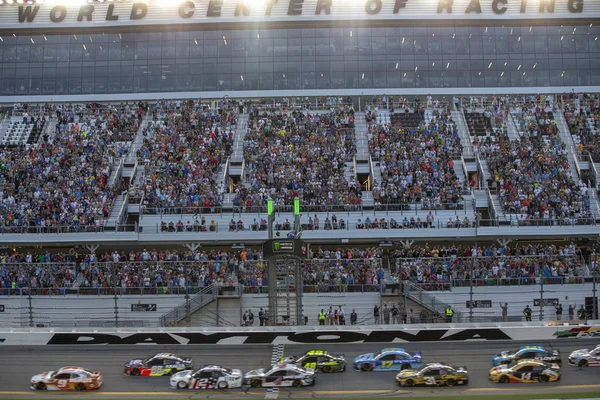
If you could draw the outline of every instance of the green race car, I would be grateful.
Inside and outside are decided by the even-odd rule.
[[[318,372],[330,373],[337,372],[343,372],[346,368],[346,363],[344,355],[333,355],[324,350],[309,350],[304,355],[297,357],[292,356],[290,357],[284,357],[281,359],[281,363],[294,364],[299,367],[306,368],[311,368]]]

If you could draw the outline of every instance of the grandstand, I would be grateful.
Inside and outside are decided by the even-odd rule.
[[[492,301],[495,312],[475,313],[478,320],[498,318],[499,303],[514,295],[509,317],[519,319],[522,307],[549,292],[566,304],[585,305],[595,289],[600,216],[599,181],[600,89],[599,2],[531,1],[520,9],[509,3],[502,12],[494,1],[481,0],[481,11],[456,14],[470,3],[456,0],[453,8],[436,1],[354,4],[342,8],[308,0],[299,8],[286,1],[242,6],[225,0],[218,12],[192,2],[178,8],[148,0],[143,13],[132,13],[139,3],[91,1],[96,10],[86,18],[77,18],[81,4],[69,1],[59,19],[50,4],[39,2],[0,4],[3,13],[0,42],[0,297],[8,312],[0,314],[0,323],[15,326],[91,326],[240,325],[244,311],[267,306],[268,272],[259,247],[268,237],[267,201],[273,200],[275,237],[300,237],[309,247],[309,258],[302,263],[305,315],[313,324],[318,309],[336,305],[359,310],[361,324],[374,323],[373,305],[399,304],[405,320],[434,322],[448,303],[457,309],[456,322],[475,319],[466,299]],[[150,319],[137,312],[136,304],[156,305]],[[102,311],[92,317],[83,317],[83,310],[95,302]],[[539,317],[551,318],[552,306],[540,306]],[[294,199],[300,202],[299,226],[295,226]],[[528,293],[516,295],[519,286],[528,286]],[[102,13],[122,18],[100,18]]]

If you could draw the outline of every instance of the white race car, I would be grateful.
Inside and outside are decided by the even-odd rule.
[[[215,365],[206,365],[196,371],[189,370],[176,373],[170,379],[170,387],[176,389],[218,389],[222,390],[230,388],[240,388],[242,385],[242,371],[237,369],[230,369]]]
[[[314,385],[315,381],[315,371],[311,368],[306,369],[298,367],[293,364],[281,364],[275,366],[251,371],[244,375],[244,383],[253,387],[298,387]]]
[[[600,366],[600,345],[597,345],[594,349],[590,350],[588,349],[584,349],[573,351],[569,356],[569,364],[573,366],[583,367],[590,366]]]

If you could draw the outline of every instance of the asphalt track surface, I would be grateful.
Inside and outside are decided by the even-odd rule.
[[[567,357],[571,351],[583,348],[591,348],[600,343],[599,340],[564,339],[551,341],[554,348],[561,351],[563,363],[561,381],[552,383],[516,384],[497,385],[488,380],[488,373],[492,365],[492,355],[503,350],[509,350],[525,344],[548,345],[543,342],[487,341],[383,344],[324,344],[319,346],[307,345],[285,345],[284,355],[296,355],[310,349],[318,348],[345,355],[348,362],[348,369],[344,373],[317,374],[315,386],[306,388],[281,388],[278,398],[319,398],[342,397],[346,398],[436,396],[451,395],[455,396],[505,394],[530,394],[552,393],[557,394],[576,391],[600,393],[600,368],[576,368],[568,365]],[[169,377],[131,377],[123,375],[123,366],[128,360],[147,356],[156,352],[171,351],[183,356],[192,356],[196,366],[207,364],[217,364],[246,371],[268,365],[270,361],[273,345],[205,345],[171,346],[142,345],[132,346],[78,346],[3,347],[0,353],[2,372],[0,376],[0,399],[11,398],[65,398],[142,399],[171,399],[242,398],[265,399],[266,389],[232,389],[225,391],[177,391],[169,388]],[[395,385],[395,372],[357,372],[352,369],[352,360],[359,355],[394,346],[422,352],[424,362],[444,362],[468,368],[470,379],[469,386],[448,388],[401,388]],[[74,365],[101,371],[104,376],[104,383],[101,389],[89,393],[43,392],[29,390],[29,377],[43,371],[53,370],[68,365]]]

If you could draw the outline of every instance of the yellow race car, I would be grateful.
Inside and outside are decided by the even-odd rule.
[[[445,386],[464,385],[468,384],[468,373],[465,367],[456,367],[440,363],[430,363],[416,370],[408,369],[404,370],[397,374],[396,379],[396,383],[401,386],[408,386],[408,387],[424,385],[425,386]]]
[[[492,368],[489,373],[489,379],[496,383],[523,383],[546,382],[552,382],[560,380],[560,366],[557,364],[552,364],[538,360],[528,359],[530,360],[520,360],[508,365],[501,365]]]

